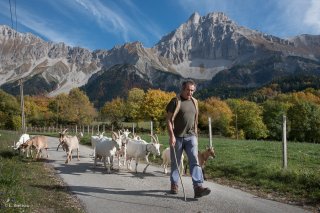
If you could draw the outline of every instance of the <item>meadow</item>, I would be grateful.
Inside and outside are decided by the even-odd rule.
[[[216,158],[208,161],[206,168],[206,173],[209,180],[215,182],[243,190],[268,199],[316,208],[320,208],[320,144],[300,143],[288,142],[288,165],[287,169],[282,169],[282,143],[274,141],[261,141],[239,140],[228,139],[219,137],[213,137],[213,144],[216,154]],[[69,194],[68,189],[54,174],[54,169],[46,167],[43,161],[33,161],[15,153],[8,146],[12,145],[13,139],[17,140],[19,136],[16,132],[1,131],[0,156],[0,204],[2,208],[11,203],[24,204],[29,205],[36,209],[42,208],[43,205],[48,209],[53,208],[63,210],[63,212],[82,212],[79,208],[80,204]],[[210,141],[206,135],[204,136],[199,137],[199,149],[203,151]],[[168,147],[168,135],[159,135],[159,141],[163,144],[162,150]],[[90,135],[86,134],[81,140],[81,144],[90,145]],[[161,157],[152,158],[148,158],[155,164],[161,165]],[[149,133],[139,135],[145,140],[150,141]],[[63,208],[65,202],[75,203],[68,209]],[[51,133],[52,136],[58,136],[58,133]]]
[[[206,168],[206,174],[208,179],[215,182],[252,192],[259,196],[266,198],[298,205],[316,206],[320,207],[320,144],[287,142],[287,168],[283,169],[282,146],[282,142],[276,141],[237,140],[218,137],[213,137],[213,145],[215,149],[216,157],[208,162]],[[209,138],[206,134],[199,137],[199,150],[204,150],[209,144]],[[168,147],[168,136],[166,134],[158,136],[161,144],[163,143],[162,150]],[[80,142],[90,146],[90,136],[85,136]],[[152,158],[148,158],[155,163],[160,165],[162,161],[160,157]],[[140,136],[147,141],[150,141],[150,134],[141,134]]]

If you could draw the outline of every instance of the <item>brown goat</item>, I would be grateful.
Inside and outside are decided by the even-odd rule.
[[[40,154],[42,151],[42,149],[45,149],[46,151],[47,157],[48,159],[48,153],[47,148],[48,150],[47,137],[45,136],[37,136],[33,137],[23,144],[21,146],[22,148],[27,150],[27,153],[30,148],[35,148],[37,152],[35,158],[39,160]],[[32,153],[31,154],[32,156]]]
[[[200,167],[201,167],[203,175],[204,180],[208,180],[207,179],[205,175],[205,169],[204,171],[206,163],[209,158],[215,158],[215,151],[213,147],[207,147],[206,150],[202,151],[203,152],[198,151],[198,162]],[[187,162],[185,169],[185,174],[187,174],[187,170],[188,164]]]

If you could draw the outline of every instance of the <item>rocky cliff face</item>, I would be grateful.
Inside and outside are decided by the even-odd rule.
[[[31,34],[18,33],[6,26],[0,26],[0,86],[11,93],[18,93],[17,80],[23,78],[27,85],[25,94],[34,94],[41,93],[53,96],[62,92],[68,92],[71,88],[83,86],[88,94],[97,88],[92,85],[93,79],[101,82],[100,90],[110,90],[112,83],[108,78],[114,78],[117,74],[118,84],[122,86],[124,82],[131,87],[124,87],[124,91],[133,86],[161,88],[167,90],[177,90],[181,81],[185,78],[192,78],[200,82],[208,82],[200,85],[202,87],[224,84],[236,84],[243,87],[249,87],[263,85],[276,76],[293,73],[297,71],[315,73],[320,71],[319,65],[320,57],[320,36],[302,35],[289,39],[284,39],[239,26],[222,13],[210,13],[203,17],[194,12],[189,19],[175,30],[164,36],[153,48],[146,48],[139,42],[128,43],[115,47],[110,50],[97,50],[93,52],[79,47],[70,47],[62,43],[46,42]],[[103,93],[108,100],[112,99],[115,93]],[[138,80],[138,84],[131,82]],[[118,82],[123,78],[123,82]]]

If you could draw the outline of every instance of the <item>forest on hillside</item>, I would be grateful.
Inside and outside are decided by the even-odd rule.
[[[229,98],[223,99],[217,96],[212,96],[203,100],[199,98],[199,108],[200,112],[199,123],[199,128],[200,132],[204,132],[208,131],[208,117],[211,117],[213,134],[231,138],[281,140],[282,138],[282,124],[284,114],[287,118],[287,136],[290,141],[298,141],[305,142],[320,143],[320,90],[308,88],[298,92],[282,92],[285,83],[281,84],[274,83],[253,92],[244,97],[238,98]],[[134,88],[129,91],[127,97],[122,98],[118,97],[105,103],[100,109],[95,109],[86,94],[78,88],[71,90],[69,94],[61,94],[55,97],[50,98],[43,96],[24,96],[24,108],[26,120],[26,126],[41,126],[56,127],[60,125],[90,125],[94,122],[108,122],[118,128],[122,128],[122,122],[130,122],[153,121],[156,132],[165,132],[166,125],[165,118],[166,113],[165,108],[167,104],[176,94],[172,92],[167,92],[157,89],[149,89],[145,91],[138,88]],[[21,117],[20,96],[15,97],[1,90],[0,91],[0,129],[6,129],[19,130],[21,127]],[[305,80],[304,85],[313,85],[313,79]]]

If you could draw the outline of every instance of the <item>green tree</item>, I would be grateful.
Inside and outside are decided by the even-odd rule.
[[[244,100],[236,99],[228,99],[227,102],[231,109],[234,115],[233,122],[234,126],[238,128],[238,132],[243,131],[245,135],[245,138],[250,139],[259,139],[266,138],[268,135],[268,131],[266,126],[263,122],[262,115],[262,107],[258,106],[256,103]]]
[[[290,140],[303,142],[301,141],[314,142],[319,142],[320,134],[320,109],[319,105],[305,101],[299,101],[291,106],[288,111],[288,118],[290,127],[289,138]]]
[[[16,129],[21,127],[21,121],[20,121],[20,126],[17,127],[16,125],[19,125],[17,122],[15,122],[17,119],[21,114],[20,105],[16,98],[14,96],[10,95],[2,90],[0,90],[0,126],[1,128],[12,129]]]
[[[283,115],[286,115],[288,110],[291,105],[291,104],[279,101],[271,100],[267,100],[262,104],[263,110],[263,120],[269,131],[269,138],[271,139],[278,140],[282,140],[282,133]]]

